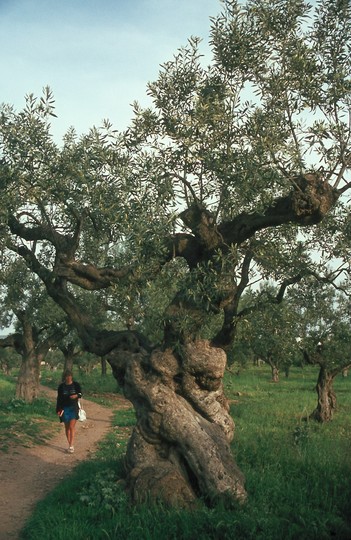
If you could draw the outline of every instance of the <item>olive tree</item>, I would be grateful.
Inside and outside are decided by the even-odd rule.
[[[69,331],[66,324],[66,318],[64,314],[47,294],[42,283],[35,274],[31,274],[21,260],[13,262],[7,267],[3,265],[1,275],[2,282],[0,289],[2,310],[0,319],[0,323],[6,331],[6,335],[0,339],[0,348],[4,349],[9,348],[15,351],[21,358],[20,367],[16,387],[16,397],[31,402],[39,396],[40,368],[50,348],[56,346]]]
[[[272,378],[272,382],[279,383],[279,374],[282,367],[287,374],[290,367],[294,362],[299,353],[296,340],[298,328],[296,321],[296,311],[292,308],[287,298],[277,301],[277,294],[269,286],[254,295],[259,297],[253,305],[255,309],[251,310],[251,314],[247,316],[242,324],[241,339],[253,352],[256,358],[260,359],[269,365],[271,369]]]
[[[318,367],[318,378],[316,386],[317,398],[317,405],[309,417],[319,422],[327,422],[332,420],[337,407],[337,402],[333,384],[336,377],[351,367],[351,357],[349,346],[351,334],[350,315],[350,289],[347,282],[340,283],[338,290],[324,283],[311,282],[298,290],[294,291],[295,305],[299,314],[299,347],[305,362]]]
[[[345,225],[347,212],[346,190],[350,187],[347,176],[350,165],[350,7],[348,1],[320,0],[315,9],[301,0],[248,1],[243,4],[227,0],[220,15],[212,19],[212,62],[207,68],[203,66],[199,40],[194,38],[160,69],[158,79],[147,87],[152,105],[145,110],[135,103],[133,123],[124,133],[116,132],[108,121],[78,139],[73,129],[68,132],[61,147],[54,143],[49,130],[54,104],[48,88],[40,100],[28,95],[25,108],[18,113],[9,106],[2,107],[0,128],[3,249],[21,258],[43,282],[49,295],[66,313],[88,351],[108,359],[115,377],[136,409],[137,422],[126,452],[127,485],[134,502],[158,496],[170,503],[190,505],[200,496],[209,503],[218,498],[245,501],[245,480],[230,451],[235,429],[222,383],[227,354],[235,336],[239,297],[259,273],[273,280],[289,279],[314,267],[313,251],[325,242],[327,257],[332,256],[332,236],[322,237],[323,220],[329,218],[329,231]],[[82,287],[102,302],[111,297],[121,316],[115,327],[96,325],[76,293]],[[159,328],[145,335],[146,319],[150,312]]]

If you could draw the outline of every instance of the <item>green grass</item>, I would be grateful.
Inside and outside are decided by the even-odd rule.
[[[351,540],[351,463],[350,452],[351,430],[351,378],[338,378],[335,382],[338,410],[333,421],[323,425],[303,420],[316,406],[315,384],[318,373],[312,369],[293,369],[288,379],[283,378],[279,384],[271,384],[269,370],[265,367],[244,370],[239,376],[227,374],[225,380],[226,393],[231,401],[231,409],[236,425],[233,451],[238,463],[246,478],[246,485],[249,497],[246,505],[229,509],[219,505],[209,510],[200,504],[197,510],[189,512],[147,505],[131,507],[123,489],[123,459],[127,437],[135,420],[133,411],[116,411],[114,422],[115,428],[101,444],[93,460],[82,464],[44,500],[40,502],[22,533],[22,540],[96,540],[103,539],[156,540],[233,539],[242,540]]]
[[[315,370],[293,370],[290,377],[277,384],[270,383],[266,367],[249,371],[241,376],[226,381],[227,395],[233,396],[232,413],[236,423],[236,434],[234,448],[239,466],[245,472],[250,500],[245,512],[249,509],[251,513],[250,526],[252,530],[246,530],[246,538],[322,539],[335,538],[344,540],[351,538],[351,489],[350,430],[351,401],[350,397],[351,379],[338,378],[335,387],[338,403],[338,411],[333,422],[323,425],[304,420],[316,405],[315,382],[317,374]],[[234,388],[242,394],[236,398]]]
[[[0,376],[0,457],[2,452],[8,452],[15,445],[30,446],[44,441],[52,437],[56,430],[54,423],[56,419],[56,414],[51,402],[46,399],[35,399],[32,404],[28,404],[22,400],[15,398],[15,381],[13,377]]]

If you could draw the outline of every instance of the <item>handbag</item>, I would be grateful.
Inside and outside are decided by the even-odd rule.
[[[78,417],[79,421],[84,422],[86,419],[87,418],[85,410],[82,407],[80,401],[78,401],[78,408],[79,406]]]

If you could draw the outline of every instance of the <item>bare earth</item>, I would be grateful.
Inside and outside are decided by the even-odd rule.
[[[0,540],[18,539],[20,531],[31,514],[37,502],[45,497],[80,461],[88,459],[94,452],[97,443],[108,431],[111,426],[112,410],[84,399],[82,403],[87,415],[87,421],[77,423],[75,442],[75,454],[66,454],[67,444],[64,432],[64,425],[60,425],[60,432],[50,440],[41,445],[28,448],[19,446],[12,449],[8,454],[0,453]],[[53,407],[56,399],[56,392],[45,387],[43,391],[53,402]],[[121,409],[130,406],[128,401],[121,398]]]

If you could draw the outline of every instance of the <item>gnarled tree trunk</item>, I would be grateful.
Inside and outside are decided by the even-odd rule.
[[[67,345],[61,344],[59,345],[59,349],[60,349],[64,357],[64,367],[63,371],[68,370],[73,370],[74,359],[78,356],[81,355],[82,351],[80,350],[76,351],[74,343],[68,343]]]
[[[279,370],[276,365],[271,364],[272,382],[277,383],[279,382]]]
[[[16,398],[22,399],[27,402],[30,403],[39,396],[40,368],[40,358],[36,355],[34,350],[30,349],[23,354],[19,373],[16,386]]]
[[[223,392],[222,379],[226,363],[226,355],[222,349],[211,347],[208,341],[195,341],[184,346],[181,356],[171,350],[133,353],[121,352],[108,357],[117,380],[121,382],[121,359],[125,366],[124,389],[126,397],[131,400],[136,410],[137,423],[128,446],[126,459],[129,489],[134,501],[143,501],[150,498],[159,499],[173,505],[190,506],[200,495],[210,503],[218,499],[245,501],[244,477],[234,462],[230,447],[234,432],[234,424],[229,412],[229,406]]]
[[[16,315],[21,324],[23,332],[18,332],[10,335],[0,340],[0,347],[11,347],[21,356],[22,360],[16,386],[15,396],[30,403],[39,396],[40,380],[40,371],[41,363],[44,359],[50,347],[62,336],[60,331],[54,332],[54,334],[40,341],[39,336],[40,332],[31,324],[30,319],[25,311],[17,311]]]
[[[101,357],[100,360],[101,370],[101,374],[104,378],[107,374],[107,364],[106,359],[105,357]]]
[[[39,395],[40,367],[41,356],[37,354],[33,337],[31,325],[27,322],[23,315],[22,323],[23,329],[23,333],[14,333],[0,340],[0,347],[6,348],[9,347],[14,349],[21,357],[21,363],[16,385],[15,395],[17,399],[22,399],[30,404]]]
[[[321,423],[332,420],[336,406],[336,396],[333,387],[333,383],[336,373],[332,373],[327,370],[325,366],[320,366],[320,369],[316,388],[318,399],[317,407],[309,417]]]

